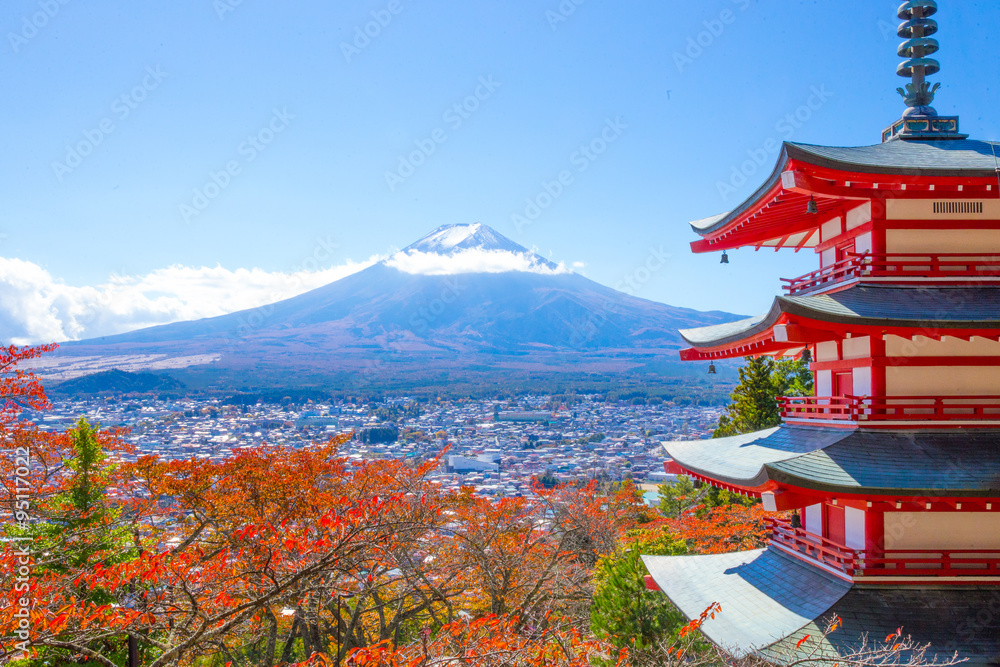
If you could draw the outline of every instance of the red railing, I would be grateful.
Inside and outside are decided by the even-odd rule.
[[[771,541],[793,550],[813,560],[830,566],[852,575],[856,569],[857,553],[843,545],[839,545],[823,537],[811,534],[801,528],[793,528],[789,522],[768,517],[765,520],[771,530]]]
[[[912,396],[870,397],[842,396],[838,397],[782,397],[778,399],[783,419],[804,419],[883,422],[902,421],[1000,421],[1000,396],[963,396],[929,397]]]
[[[1000,550],[913,550],[872,553],[861,550],[854,550],[798,528],[792,528],[789,522],[768,517],[767,522],[771,529],[771,541],[812,560],[838,570],[849,576],[882,577],[1000,577]]]
[[[878,282],[900,282],[955,283],[1000,281],[1000,255],[944,253],[874,254],[866,253],[850,256],[831,265],[794,279],[780,279],[786,283],[783,289],[790,294],[811,291],[855,279],[871,279]]]
[[[783,418],[788,419],[858,420],[860,398],[851,396],[840,396],[838,397],[779,397],[778,400],[781,407],[781,414]]]
[[[833,264],[794,279],[780,279],[787,284],[782,287],[789,294],[795,294],[841,283],[854,278],[859,278],[862,274],[862,269],[866,255],[854,255]]]

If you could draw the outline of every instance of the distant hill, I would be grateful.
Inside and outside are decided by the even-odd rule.
[[[65,377],[103,369],[169,370],[192,386],[249,392],[276,386],[360,387],[449,386],[468,379],[479,385],[501,385],[516,381],[530,387],[547,378],[562,376],[611,378],[627,376],[631,380],[704,375],[704,368],[679,363],[678,352],[685,345],[676,330],[730,322],[740,317],[725,312],[703,312],[646,300],[606,287],[551,262],[481,224],[443,226],[388,259],[338,281],[281,302],[223,316],[154,327],[119,335],[64,344],[52,358],[60,367],[40,369],[40,374]]]
[[[161,392],[182,390],[186,388],[185,384],[169,376],[147,372],[129,372],[116,369],[97,373],[77,378],[58,384],[51,388],[52,393],[67,395],[96,394],[114,393],[119,394]]]

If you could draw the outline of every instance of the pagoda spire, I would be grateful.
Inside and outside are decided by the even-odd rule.
[[[909,0],[900,5],[896,15],[903,21],[897,29],[898,36],[904,39],[897,49],[898,56],[906,59],[897,67],[897,75],[912,79],[905,87],[896,88],[908,107],[901,118],[883,132],[883,142],[895,139],[922,140],[964,139],[968,136],[959,134],[959,116],[940,116],[932,106],[935,94],[942,84],[928,82],[926,78],[939,72],[941,68],[938,60],[929,57],[939,51],[939,42],[932,37],[938,30],[938,23],[932,18],[938,11],[937,0]]]
[[[899,56],[907,59],[898,66],[897,74],[903,77],[912,78],[912,82],[904,88],[897,89],[907,105],[904,117],[915,116],[938,116],[932,105],[936,91],[940,88],[941,83],[930,84],[925,78],[940,71],[940,63],[935,59],[927,57],[939,51],[939,41],[930,37],[938,32],[938,23],[930,17],[937,13],[938,8],[936,0],[910,0],[901,5],[898,10],[898,18],[903,20],[897,30],[898,36],[906,40],[899,45],[897,52]]]

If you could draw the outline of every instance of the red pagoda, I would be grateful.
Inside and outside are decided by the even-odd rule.
[[[940,117],[931,105],[937,88],[924,79],[937,71],[936,1],[912,0],[899,7],[900,75],[913,80],[902,90],[908,110],[884,132],[879,145],[847,148],[785,143],[772,176],[736,210],[691,224],[701,239],[691,244],[696,253],[748,247],[815,251],[819,270],[789,281],[766,314],[739,322],[680,332],[691,347],[680,354],[684,360],[703,361],[762,355],[806,357],[815,376],[815,397],[781,398],[783,425],[759,433],[705,441],[666,443],[668,471],[760,499],[768,511],[792,511],[792,520],[773,520],[767,549],[724,555],[644,558],[655,584],[688,616],[694,618],[715,601],[724,612],[702,629],[709,638],[739,655],[755,653],[786,661],[814,647],[801,638],[822,636],[824,620],[839,615],[845,625],[826,640],[822,650],[834,658],[856,649],[863,633],[878,639],[902,630],[940,655],[956,652],[970,664],[1000,664],[1000,172],[997,145],[960,135],[958,117]]]

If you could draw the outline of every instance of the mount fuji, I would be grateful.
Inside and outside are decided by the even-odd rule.
[[[676,360],[682,342],[676,330],[733,321],[737,315],[677,308],[625,294],[592,281],[542,257],[482,224],[443,226],[386,259],[352,275],[287,300],[213,318],[169,324],[106,337],[63,344],[58,352],[35,369],[41,375],[55,381],[116,367],[123,370],[175,369],[188,383],[200,373],[212,378],[207,384],[272,386],[290,378],[306,383],[377,383],[420,374],[445,382],[463,372],[486,378],[507,374],[586,373],[616,373]]]

